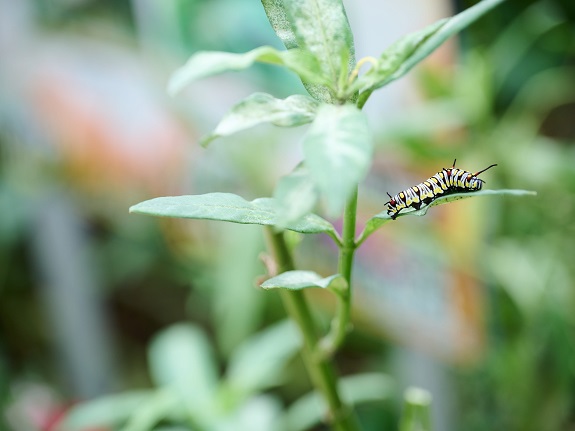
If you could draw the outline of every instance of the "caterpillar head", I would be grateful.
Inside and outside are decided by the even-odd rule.
[[[478,178],[478,175],[495,166],[497,166],[497,164],[492,164],[486,168],[473,174],[471,181],[470,180],[469,188],[475,191],[481,190],[482,187],[484,182],[483,180]]]

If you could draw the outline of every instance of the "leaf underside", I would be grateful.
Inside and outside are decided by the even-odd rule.
[[[231,135],[263,123],[269,123],[281,127],[293,127],[312,122],[318,108],[318,102],[309,96],[301,95],[293,95],[283,99],[278,99],[266,93],[258,93],[252,94],[233,106],[227,114],[222,118],[214,131],[201,139],[201,145],[206,146],[217,138]]]
[[[142,202],[130,208],[130,212],[157,216],[224,221],[243,224],[254,224],[270,226],[276,226],[278,217],[275,200],[271,198],[259,198],[250,202],[237,195],[228,193],[209,193],[201,195],[193,195],[161,197]],[[335,238],[337,234],[333,226],[326,220],[314,214],[308,214],[298,221],[285,227],[286,229],[305,234],[320,233],[325,233]]]
[[[347,284],[345,280],[341,275],[337,274],[326,277],[325,278],[312,271],[296,270],[285,272],[267,280],[260,285],[264,289],[272,289],[281,288],[291,290],[300,290],[308,288],[317,288],[328,289],[337,291],[345,288]]]

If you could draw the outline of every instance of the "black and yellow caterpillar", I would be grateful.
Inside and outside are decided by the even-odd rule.
[[[443,169],[425,181],[406,190],[400,192],[394,196],[387,193],[390,199],[387,203],[388,209],[387,213],[394,221],[402,210],[409,208],[420,209],[422,205],[427,205],[434,201],[437,197],[460,192],[471,192],[481,190],[484,181],[478,178],[478,175],[498,164],[493,164],[482,170],[475,173],[455,168],[456,159],[454,161],[452,167]]]

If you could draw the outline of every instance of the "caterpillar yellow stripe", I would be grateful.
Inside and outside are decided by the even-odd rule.
[[[394,221],[401,211],[408,208],[420,209],[422,205],[427,205],[440,196],[461,192],[472,192],[481,190],[484,181],[477,176],[498,164],[493,164],[484,169],[474,173],[460,169],[455,168],[456,158],[451,168],[445,168],[428,179],[406,190],[400,192],[394,196],[387,193],[390,199],[387,203],[387,213]]]

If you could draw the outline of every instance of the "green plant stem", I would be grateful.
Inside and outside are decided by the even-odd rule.
[[[336,312],[332,323],[330,332],[324,338],[321,343],[322,354],[329,356],[333,355],[342,344],[350,328],[351,306],[351,282],[353,262],[356,245],[355,240],[357,201],[358,191],[356,186],[345,207],[344,213],[342,235],[342,245],[340,248],[338,266],[338,273],[344,277],[347,283],[347,289],[339,294]]]
[[[356,105],[359,109],[362,109],[367,101],[371,95],[373,91],[374,90],[365,90],[364,92],[360,93]]]
[[[303,292],[280,289],[282,300],[288,314],[297,324],[303,337],[303,344],[302,355],[311,380],[314,386],[323,396],[328,406],[329,412],[328,420],[336,431],[359,431],[353,411],[343,403],[339,394],[337,380],[337,375],[329,358],[317,354],[319,338],[315,323]],[[282,233],[274,233],[271,228],[266,228],[269,248],[278,266],[278,273],[295,269],[292,258]]]

